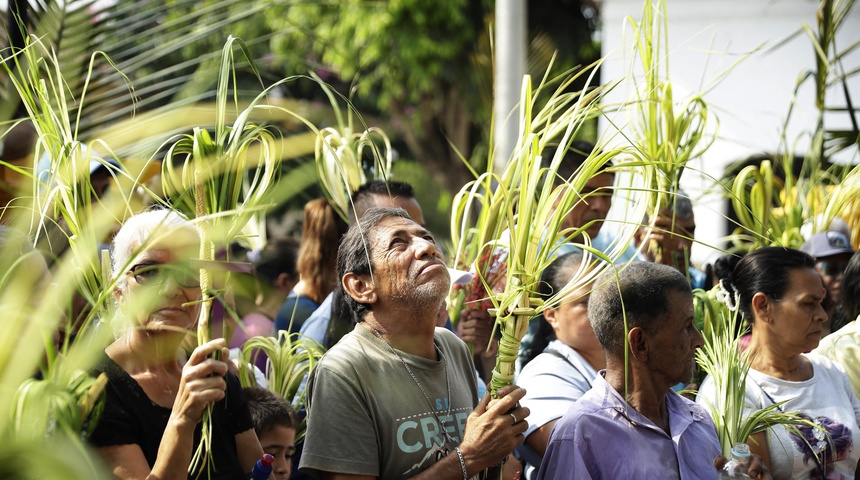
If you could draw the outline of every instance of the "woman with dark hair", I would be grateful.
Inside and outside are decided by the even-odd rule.
[[[347,229],[347,224],[337,213],[326,198],[317,198],[305,204],[302,231],[302,238],[296,266],[300,278],[278,312],[274,324],[276,333],[280,330],[287,330],[298,333],[303,323],[320,305],[333,290],[337,283],[336,272],[336,261],[338,246],[341,238]]]
[[[823,338],[820,345],[815,351],[839,364],[845,369],[856,395],[860,398],[860,365],[857,360],[860,356],[860,325],[856,320],[860,314],[860,251],[854,253],[848,263],[843,276],[841,301],[837,306],[831,321],[831,326],[833,333]]]
[[[769,247],[754,251],[741,258],[725,257],[714,265],[722,289],[726,291],[730,308],[736,308],[753,329],[750,344],[750,369],[747,377],[745,402],[750,408],[759,409],[783,402],[778,408],[784,411],[798,411],[814,420],[817,432],[827,424],[827,430],[840,432],[839,442],[825,434],[813,442],[806,442],[784,426],[773,427],[767,432],[754,435],[749,442],[752,453],[760,454],[776,480],[817,478],[854,479],[860,451],[853,451],[845,446],[853,443],[853,438],[860,436],[860,405],[842,368],[822,356],[808,353],[818,345],[827,317],[822,305],[826,293],[812,257],[800,251],[778,247]],[[702,384],[697,401],[706,405],[715,401],[714,381],[708,376]]]
[[[516,452],[528,465],[525,470],[527,479],[536,475],[554,425],[578,398],[590,389],[598,370],[605,368],[605,356],[588,319],[587,309],[590,287],[584,287],[569,293],[557,307],[546,309],[543,316],[537,319],[540,325],[531,351],[541,353],[524,357],[524,367],[517,380],[517,384],[528,392],[520,403],[530,409],[529,426],[525,433],[525,442]],[[563,289],[577,272],[583,259],[582,252],[572,252],[559,257],[543,272],[539,289],[540,294],[545,300]]]

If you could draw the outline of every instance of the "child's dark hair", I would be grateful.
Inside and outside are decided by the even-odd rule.
[[[291,405],[287,401],[277,394],[265,388],[256,386],[254,387],[247,387],[243,389],[248,405],[254,429],[258,437],[276,426],[282,426],[288,428],[296,429],[298,423],[295,411]]]

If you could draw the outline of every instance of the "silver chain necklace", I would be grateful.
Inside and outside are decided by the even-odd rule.
[[[442,432],[448,440],[455,446],[458,442],[452,438],[438,414],[429,396],[403,357],[383,336],[376,328],[370,327],[376,335],[385,342],[388,347],[399,359],[413,380],[420,390],[439,425]],[[451,419],[451,405],[452,401],[450,391],[450,387],[447,362],[445,357],[440,349],[436,346],[436,350],[442,362],[445,372],[447,403],[447,410],[445,417]]]

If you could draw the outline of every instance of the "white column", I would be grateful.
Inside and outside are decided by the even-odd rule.
[[[525,74],[527,33],[526,28],[526,0],[496,0],[494,86],[494,140],[495,144],[494,159],[494,168],[498,173],[503,170],[511,155],[517,141],[519,109],[517,108],[523,76]]]

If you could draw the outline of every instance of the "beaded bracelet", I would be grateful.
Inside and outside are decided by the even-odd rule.
[[[462,471],[464,480],[469,480],[464,457],[459,447],[455,447],[455,450],[459,458],[460,464]]]

